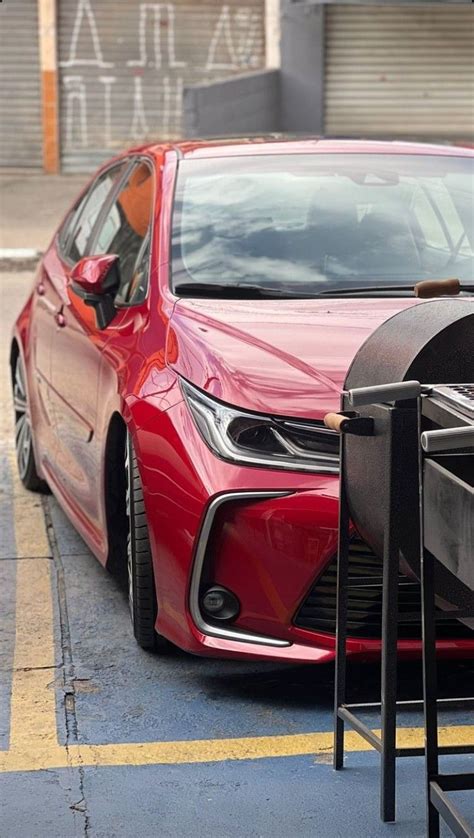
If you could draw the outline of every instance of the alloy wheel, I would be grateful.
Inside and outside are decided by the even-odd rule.
[[[19,473],[22,480],[26,478],[27,473],[30,462],[32,445],[32,438],[31,425],[29,416],[24,371],[22,363],[19,359],[16,365],[13,392],[14,407],[15,413],[15,435],[16,453]]]

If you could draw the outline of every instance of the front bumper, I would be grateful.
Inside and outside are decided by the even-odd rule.
[[[220,495],[209,505],[200,534],[193,567],[189,604],[192,619],[206,649],[219,654],[237,650],[234,644],[239,643],[239,655],[317,662],[331,661],[335,654],[334,631],[310,630],[311,621],[318,625],[335,624],[335,559],[337,532],[334,519],[337,514],[337,504],[328,509],[328,497],[314,492],[297,492],[290,495],[273,495],[243,492]],[[356,574],[361,557],[374,561],[372,589],[362,593],[364,600],[360,603],[361,592],[356,583],[349,595],[350,613],[357,636],[348,640],[348,653],[370,659],[379,656],[381,646],[378,619],[381,615],[381,589],[377,586],[378,560],[357,541],[350,561]],[[216,584],[228,588],[238,597],[242,605],[238,618],[231,624],[205,619],[199,604],[199,591]],[[437,645],[441,656],[464,656],[474,649],[474,644],[461,625],[453,621],[449,638],[442,638]],[[420,652],[421,625],[412,627],[401,624],[400,657],[416,657]],[[400,578],[400,610],[415,609],[417,583]],[[301,626],[308,609],[314,617],[306,617],[307,628]],[[447,631],[448,623],[442,623],[443,631]]]
[[[141,470],[155,566],[158,606],[157,630],[178,646],[198,655],[311,663],[332,661],[335,655],[335,639],[332,633],[312,630],[295,624],[299,610],[321,575],[333,560],[337,547],[338,501],[338,478],[330,475],[315,475],[237,466],[219,460],[209,451],[196,430],[185,404],[180,403],[161,415],[160,428],[162,439],[159,452],[156,447],[156,423],[152,435],[142,426],[139,432]],[[202,612],[200,598],[201,592],[215,584],[232,590],[240,602],[240,612],[233,623],[224,623],[207,618]],[[380,639],[359,637],[348,639],[348,653],[372,660],[380,655]],[[474,655],[474,642],[464,638],[460,636],[439,641],[440,655],[465,657]],[[399,642],[400,655],[410,658],[420,655],[420,640],[407,638]],[[164,466],[161,452],[165,446],[172,454]]]

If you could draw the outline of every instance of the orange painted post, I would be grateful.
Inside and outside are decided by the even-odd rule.
[[[57,49],[56,0],[38,0],[38,13],[41,79],[42,104],[43,154],[43,167],[45,172],[52,174],[59,172],[59,123]]]

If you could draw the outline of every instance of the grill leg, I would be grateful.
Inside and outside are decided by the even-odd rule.
[[[396,749],[396,716],[397,680],[398,588],[398,544],[394,550],[392,544],[392,549],[385,550],[383,570],[382,643],[381,680],[381,729],[382,733],[381,772],[381,817],[384,822],[390,822],[395,820]]]
[[[382,733],[380,818],[385,822],[395,821],[396,781],[396,729],[398,611],[399,540],[400,522],[399,503],[403,489],[400,465],[396,460],[392,448],[392,462],[387,477],[389,479],[388,496],[390,500],[384,542],[383,572],[382,630],[381,681],[381,729]]]
[[[440,819],[438,809],[431,803],[430,794],[430,783],[438,774],[438,739],[436,635],[434,588],[434,558],[426,551],[422,551],[422,625],[423,647],[423,683],[425,730],[425,773],[428,834],[429,838],[439,838],[440,832]]]
[[[348,586],[349,558],[349,515],[343,477],[343,471],[341,467],[339,518],[339,525],[337,575],[336,630],[335,692],[334,715],[334,742],[333,765],[335,770],[343,769],[344,757],[344,722],[339,716],[339,709],[346,701],[346,657]],[[343,450],[341,450],[341,460],[343,457]],[[343,442],[340,448],[343,449]]]

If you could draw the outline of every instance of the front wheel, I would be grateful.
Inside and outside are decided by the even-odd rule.
[[[157,613],[157,607],[152,558],[142,487],[136,456],[131,438],[128,433],[126,445],[125,462],[127,489],[127,509],[128,523],[127,556],[129,606],[134,635],[138,643],[143,649],[165,651],[169,645],[167,640],[155,632],[155,624]]]

